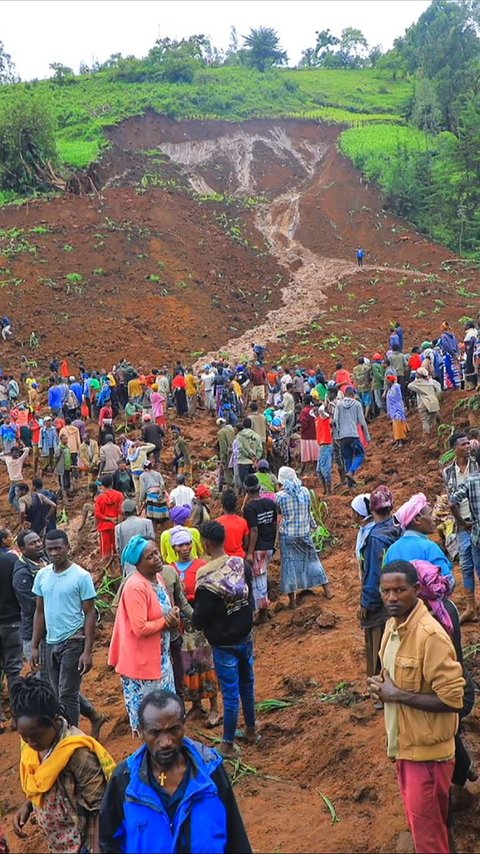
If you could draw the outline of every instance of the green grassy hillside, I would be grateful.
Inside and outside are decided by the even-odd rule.
[[[239,120],[255,117],[304,117],[331,122],[353,124],[376,121],[401,121],[400,115],[411,93],[411,83],[404,81],[394,81],[372,69],[356,70],[279,70],[263,73],[242,67],[202,68],[191,83],[133,83],[115,80],[108,71],[71,78],[62,85],[48,80],[0,87],[0,105],[22,90],[43,97],[53,108],[57,123],[57,144],[62,161],[74,167],[84,167],[97,158],[105,143],[104,128],[150,109],[177,118],[215,118]]]

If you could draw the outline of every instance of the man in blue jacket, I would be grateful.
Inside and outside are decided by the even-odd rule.
[[[182,700],[173,692],[156,690],[144,697],[139,710],[139,716],[143,746],[118,765],[107,787],[100,812],[100,850],[106,854],[122,854],[129,851],[138,854],[229,854],[251,854],[251,848],[228,776],[218,752],[184,736],[185,709]]]

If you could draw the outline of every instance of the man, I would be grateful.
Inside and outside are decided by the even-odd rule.
[[[389,355],[389,362],[391,367],[395,372],[397,376],[397,380],[401,388],[403,398],[405,395],[406,377],[406,373],[408,370],[408,361],[405,355],[400,350],[400,343],[394,343],[392,347],[392,351]]]
[[[22,640],[20,607],[13,588],[13,572],[18,555],[12,551],[1,551],[0,556],[0,671],[7,676],[9,692],[15,679],[19,676],[22,669]],[[1,704],[1,693],[0,695],[0,735],[4,730],[5,724]]]
[[[139,535],[147,539],[155,539],[155,533],[153,522],[149,519],[137,516],[137,507],[135,501],[131,499],[127,499],[123,501],[122,507],[123,521],[115,525],[115,542],[116,550],[119,556],[122,569],[123,577],[125,577],[137,568],[133,565],[128,563],[124,563],[122,559],[123,552],[132,537]]]
[[[81,442],[80,432],[76,426],[74,426],[70,417],[65,417],[65,427],[61,428],[59,435],[60,442],[63,436],[65,436],[67,440],[67,445],[70,451],[73,469],[77,469],[78,465],[78,457],[80,452]]]
[[[186,485],[186,477],[182,474],[178,474],[176,480],[177,485],[170,493],[170,507],[178,506],[179,507],[187,505],[192,509],[195,496],[194,490],[190,487]]]
[[[357,250],[356,255],[357,261],[357,265],[359,268],[363,267],[364,257],[365,257],[365,253],[363,249],[359,247]]]
[[[295,422],[295,402],[293,394],[293,384],[290,378],[286,385],[282,400],[285,414],[285,422],[286,434],[289,435],[293,430]],[[253,427],[253,421],[252,423],[252,429]]]
[[[460,566],[462,574],[466,607],[460,618],[461,623],[476,620],[475,585],[475,572],[480,578],[480,552],[476,551],[477,563],[473,560],[472,533],[473,521],[469,498],[466,496],[460,503],[451,503],[450,507],[456,522],[456,535]],[[466,433],[458,431],[452,434],[449,443],[455,454],[453,461],[443,469],[443,477],[450,501],[459,487],[463,486],[470,477],[479,473],[480,469],[476,461],[470,454],[470,441]]]
[[[264,414],[259,412],[258,408],[258,404],[254,402],[250,406],[250,413],[249,417],[251,422],[252,428],[260,437],[264,451],[264,457],[266,454],[266,447],[268,428],[267,421]]]
[[[52,501],[58,509],[58,494],[51,490],[45,488],[42,479],[38,477],[34,477],[32,480],[32,493],[34,494],[43,495]],[[46,520],[46,531],[56,529],[56,512]]]
[[[193,368],[190,367],[185,375],[186,389],[189,417],[193,418],[196,413],[199,388],[198,380],[197,379],[193,372]]]
[[[0,453],[0,458],[5,462],[10,482],[10,487],[8,495],[8,503],[18,511],[18,505],[17,488],[23,477],[23,466],[28,455],[31,449],[27,447],[22,451],[15,445],[8,454],[4,453]]]
[[[264,401],[265,397],[266,373],[264,368],[259,361],[256,361],[250,370],[251,388],[250,396],[251,402]]]
[[[96,497],[94,503],[94,512],[96,523],[96,528],[99,535],[101,557],[111,558],[116,553],[115,546],[115,526],[121,521],[122,515],[122,507],[124,499],[123,493],[112,488],[113,484],[113,479],[111,475],[104,475],[101,479],[100,493]]]
[[[378,414],[384,410],[385,410],[385,403],[383,395],[385,388],[385,379],[386,367],[383,363],[381,354],[375,353],[372,357],[371,369],[372,371],[372,384],[373,394],[376,410],[378,410]]]
[[[39,447],[41,426],[40,422],[35,414],[30,414],[28,425],[31,433],[32,453],[33,472],[35,476],[38,469],[38,466],[40,451]]]
[[[95,634],[95,617],[94,602],[96,594],[90,573],[69,559],[69,541],[66,532],[57,529],[47,533],[45,543],[47,556],[51,563],[37,573],[33,585],[33,592],[37,597],[33,628],[31,663],[34,668],[39,667],[40,655],[39,649],[46,630],[46,666],[49,679],[66,711],[71,724],[78,727],[80,712],[79,696],[81,679],[92,667],[92,651]]]
[[[30,491],[28,484],[23,482],[19,484],[17,488],[20,522],[22,528],[28,527],[35,533],[41,537],[43,537],[50,523],[56,516],[56,512],[57,508],[56,503],[45,495],[36,491]]]
[[[42,459],[41,466],[43,475],[49,469],[53,472],[55,465],[55,452],[59,444],[58,434],[52,423],[52,418],[49,416],[45,416],[40,432],[39,441],[40,455]]]
[[[206,365],[201,375],[202,391],[203,391],[205,408],[213,415],[215,412],[216,406],[214,392],[215,372],[210,365]]]
[[[148,413],[143,414],[143,424],[141,432],[141,438],[144,443],[154,445],[154,449],[152,455],[156,463],[159,463],[165,435],[164,429],[156,423],[152,421],[152,416]]]
[[[135,493],[135,486],[132,474],[127,465],[127,461],[122,457],[118,463],[118,467],[113,476],[113,488],[123,494],[124,498],[130,497],[134,497]]]
[[[365,460],[365,452],[359,437],[359,427],[363,430],[365,441],[370,442],[370,435],[361,404],[355,398],[355,392],[352,386],[346,386],[344,393],[344,399],[339,402],[335,409],[334,416],[334,424],[338,432],[345,469],[347,485],[353,488],[357,483],[354,476]]]
[[[247,501],[244,507],[244,516],[249,528],[249,536],[246,556],[252,567],[252,589],[256,614],[255,622],[259,624],[267,621],[269,617],[268,580],[268,568],[274,553],[277,529],[277,504],[271,499],[260,495],[260,483],[256,475],[248,475],[245,479],[245,485]]]
[[[155,690],[144,697],[139,710],[140,734],[145,744],[117,766],[105,792],[100,813],[100,850],[106,854],[139,851],[180,851],[240,854],[250,854],[251,848],[227,773],[216,750],[185,737],[185,711],[182,699],[170,691]]]
[[[5,454],[8,454],[17,443],[18,433],[16,425],[10,416],[6,415],[3,422],[0,426],[0,437],[2,449]]]
[[[370,365],[366,363],[363,356],[359,356],[357,360],[357,364],[354,368],[352,374],[355,385],[357,389],[359,398],[364,410],[366,420],[370,419],[372,404],[372,392],[371,388],[372,382],[372,369]]]
[[[176,425],[172,425],[172,435],[174,442],[174,468],[177,474],[184,474],[186,479],[192,476],[192,465],[188,445],[180,427]]]
[[[466,477],[449,496],[451,509],[458,526],[462,526],[462,530],[471,531],[471,555],[472,565],[466,575],[461,564],[464,583],[467,595],[467,611],[470,604],[472,610],[475,610],[475,589],[474,568],[480,578],[480,449],[478,449],[475,458],[477,469]],[[462,511],[469,514],[469,521],[462,518]],[[465,508],[464,501],[468,501],[468,509]],[[468,618],[473,619],[474,614]],[[466,618],[462,615],[464,623]]]
[[[71,496],[71,473],[73,466],[72,456],[68,444],[68,438],[64,433],[60,439],[60,443],[55,451],[54,460],[55,463],[54,472],[57,475],[61,494]]]
[[[218,450],[219,458],[218,487],[220,493],[224,487],[231,488],[234,482],[234,473],[232,461],[232,448],[236,433],[234,427],[230,424],[226,424],[226,419],[221,417],[216,420],[216,423],[219,428],[217,435]]]
[[[52,417],[58,417],[62,413],[63,409],[64,391],[61,385],[57,384],[51,380],[48,392],[48,405],[51,411]]]
[[[381,485],[370,494],[369,505],[374,524],[370,529],[368,535],[364,538],[360,548],[360,569],[361,591],[359,618],[364,633],[365,643],[367,678],[380,672],[379,650],[386,622],[388,618],[380,594],[380,575],[386,552],[391,544],[397,540],[401,531],[392,518],[393,496],[388,486]]]
[[[98,477],[105,475],[113,475],[118,467],[118,463],[122,455],[120,448],[115,444],[113,435],[107,434],[105,438],[105,444],[101,447],[99,457],[100,462],[99,465]]]
[[[388,564],[383,568],[380,581],[381,596],[390,618],[387,622],[380,652],[383,669],[381,675],[368,678],[370,694],[385,706],[385,725],[388,739],[387,754],[396,764],[397,777],[407,819],[413,838],[415,850],[426,854],[448,854],[451,850],[447,825],[450,789],[455,762],[455,737],[463,702],[465,680],[452,643],[444,629],[418,597],[419,583],[416,569],[410,562],[399,560]]]
[[[99,447],[98,442],[90,437],[90,433],[85,429],[83,440],[80,445],[79,456],[79,463],[81,470],[87,472],[87,483],[89,484],[96,480],[100,462]]]
[[[314,409],[312,413],[315,417],[315,421],[316,439],[319,446],[319,453],[316,470],[320,480],[323,484],[324,494],[331,494],[332,489],[333,448],[332,418],[323,404],[318,409]]]
[[[21,615],[23,653],[26,660],[30,661],[32,649],[33,623],[36,606],[36,598],[32,589],[35,578],[39,570],[47,565],[42,539],[34,530],[21,530],[17,537],[17,544],[21,552],[14,565],[13,576],[13,589],[20,605]]]
[[[418,411],[422,426],[422,430],[425,438],[429,437],[432,428],[436,426],[439,421],[440,403],[442,395],[442,389],[440,384],[437,380],[430,378],[427,368],[421,367],[416,372],[416,379],[408,384],[408,389],[416,393],[418,406]]]
[[[238,475],[240,484],[242,488],[246,475],[254,473],[254,465],[258,460],[262,458],[263,450],[262,442],[257,433],[253,431],[250,418],[245,418],[243,422],[242,428],[238,433],[236,440],[238,444]]]

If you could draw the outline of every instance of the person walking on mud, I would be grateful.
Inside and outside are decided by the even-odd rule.
[[[365,252],[360,246],[357,250],[356,255],[357,261],[357,265],[359,268],[363,267]]]

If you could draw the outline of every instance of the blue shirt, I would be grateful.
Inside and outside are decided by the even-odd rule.
[[[80,405],[81,401],[82,403],[83,391],[83,385],[78,382],[75,382],[71,384],[70,388],[74,393]]]
[[[411,530],[406,530],[400,538],[389,547],[386,553],[384,564],[385,565],[396,560],[403,560],[407,561],[418,560],[422,560],[427,561],[439,567],[443,576],[449,576],[454,583],[452,568],[452,563],[439,546],[424,534],[415,532]]]
[[[63,392],[60,386],[53,386],[49,388],[48,397],[48,404],[51,409],[58,410],[62,408],[63,400]]]
[[[55,572],[51,564],[37,572],[32,589],[35,595],[43,598],[45,619],[47,634],[46,640],[48,645],[59,643],[73,636],[83,628],[85,620],[82,602],[96,598],[96,592],[90,573],[73,562],[69,568],[61,572]]]

